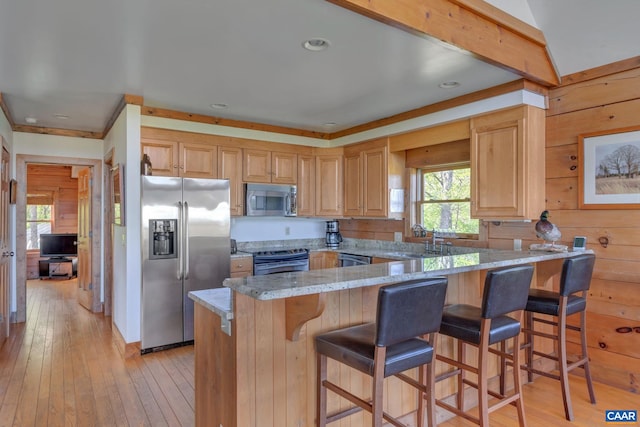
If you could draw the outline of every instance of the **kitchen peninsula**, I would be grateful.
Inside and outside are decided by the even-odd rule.
[[[480,304],[484,279],[487,269],[530,263],[537,267],[532,286],[549,288],[560,271],[562,259],[577,255],[571,252],[558,253],[481,250],[473,253],[431,257],[345,268],[336,268],[224,280],[225,288],[193,292],[189,296],[196,302],[195,325],[196,424],[229,427],[258,427],[273,426],[302,427],[314,425],[316,414],[316,361],[313,337],[322,332],[374,320],[378,286],[407,280],[440,276],[448,276],[447,303]],[[393,377],[386,380],[386,410],[395,415],[415,418],[416,400],[415,392]],[[351,389],[363,395],[367,394],[369,379],[357,372],[329,363],[329,378],[339,383],[349,383]],[[437,352],[451,356],[454,346],[451,340],[444,336],[439,338]],[[450,396],[454,390],[453,380],[446,380],[437,384],[437,396]],[[346,402],[329,393],[328,405],[330,412],[345,408]],[[361,412],[350,417],[351,426],[367,425],[369,415]],[[444,366],[435,366],[440,372]]]

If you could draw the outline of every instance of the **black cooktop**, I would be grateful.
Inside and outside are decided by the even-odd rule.
[[[285,249],[281,248],[275,248],[271,249],[264,249],[257,251],[247,251],[256,256],[272,256],[291,255],[308,254],[308,250],[304,248]]]

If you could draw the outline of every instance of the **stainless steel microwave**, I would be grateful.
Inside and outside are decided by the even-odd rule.
[[[253,184],[249,183],[245,185],[245,216],[287,216],[289,217],[297,215],[297,189],[295,185],[259,184]]]

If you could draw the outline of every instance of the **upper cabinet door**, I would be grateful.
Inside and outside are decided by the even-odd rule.
[[[316,187],[315,183],[316,178],[315,173],[315,157],[312,155],[298,155],[298,165],[297,194],[298,216],[311,216],[315,215],[315,195]]]
[[[297,180],[297,155],[294,153],[274,152],[266,150],[254,149],[244,149],[243,174],[243,180],[246,182],[269,183],[296,184]]]
[[[363,212],[363,190],[362,167],[362,156],[359,152],[355,154],[345,155],[344,162],[344,216],[362,216]]]
[[[232,216],[242,216],[244,212],[244,197],[242,177],[242,168],[243,160],[241,148],[221,146],[218,149],[218,164],[219,178],[225,179],[229,179],[230,183],[230,210]]]
[[[167,176],[201,178],[217,178],[217,146],[207,144],[191,143],[179,143],[178,141],[147,138],[141,138],[141,150],[142,154],[148,154],[150,158],[152,166],[152,174],[158,176]]]
[[[152,174],[159,176],[179,176],[178,164],[179,158],[178,154],[179,146],[178,141],[163,140],[147,138],[141,138],[141,159],[143,154],[147,154],[150,158],[152,166]]]
[[[345,148],[344,173],[344,215],[356,217],[388,217],[389,213],[388,203],[390,182],[395,180],[396,169],[389,163],[388,144],[388,138],[381,138]],[[404,160],[400,166],[404,171]]]
[[[272,153],[270,151],[253,149],[244,149],[243,162],[243,180],[246,182],[271,183],[271,157]]]
[[[389,173],[386,147],[381,147],[364,151],[362,154],[363,174],[362,172],[363,182],[362,190],[363,210],[363,216],[368,217],[386,217],[388,214]]]
[[[293,153],[273,152],[271,154],[272,161],[271,168],[271,183],[296,184],[297,180],[297,154]]]
[[[531,106],[522,106],[516,108],[471,118],[471,217],[482,219],[533,219],[538,217],[545,206],[544,191],[545,166],[544,161],[544,111]]]
[[[218,147],[206,144],[186,143],[181,143],[179,148],[181,157],[179,166],[180,172],[180,176],[194,178],[217,178],[217,151]]]
[[[342,216],[343,210],[343,155],[318,155],[316,158],[316,214],[319,216]]]

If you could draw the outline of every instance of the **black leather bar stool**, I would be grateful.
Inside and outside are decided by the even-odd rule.
[[[435,425],[434,384],[433,358],[435,351],[436,334],[440,326],[447,285],[447,278],[435,278],[400,283],[381,287],[378,296],[376,322],[337,330],[316,336],[318,408],[317,425],[321,427],[364,409],[372,413],[372,426],[381,427],[384,419],[396,426],[405,426],[383,410],[383,379],[389,376],[396,375],[419,390],[417,424],[423,427],[424,407],[425,398],[427,402],[428,423],[430,427]],[[327,379],[327,357],[336,360],[372,377],[372,401],[366,401]],[[327,389],[358,405],[343,411],[327,416]],[[402,372],[419,366],[418,382],[402,374]]]
[[[560,380],[566,419],[572,421],[573,417],[568,377],[569,371],[581,366],[584,370],[591,403],[596,404],[587,352],[586,325],[586,294],[590,286],[592,274],[595,262],[595,254],[584,254],[571,258],[567,258],[563,263],[560,281],[559,292],[536,289],[530,290],[525,313],[525,322],[523,330],[525,337],[525,364],[521,367],[528,372],[528,380],[533,381],[533,373]],[[580,332],[581,348],[582,353],[576,361],[568,364],[567,357],[567,342],[566,337],[567,329]],[[553,360],[558,363],[558,375],[533,368],[533,359],[534,355]],[[533,340],[534,336],[550,339],[556,343],[557,349],[557,354],[549,354],[535,350]],[[555,333],[551,334],[535,329],[535,322],[554,326]],[[567,316],[580,313],[579,327],[567,324]],[[534,314],[541,314],[553,316],[554,320],[534,316]]]
[[[489,413],[508,404],[516,405],[520,427],[526,425],[519,370],[514,368],[514,393],[508,396],[488,389],[488,365],[489,353],[493,353],[506,360],[513,366],[520,366],[519,351],[506,352],[505,347],[498,349],[489,347],[494,344],[502,343],[506,340],[513,339],[513,349],[518,349],[522,315],[525,307],[533,273],[533,266],[525,265],[491,270],[487,272],[483,293],[482,306],[478,307],[464,304],[448,306],[444,309],[440,333],[457,339],[457,360],[439,355],[436,359],[458,368],[439,376],[438,381],[457,375],[456,407],[436,399],[436,404],[453,413],[484,427],[489,425]],[[478,418],[466,412],[464,406],[464,390],[466,384],[478,389]],[[477,366],[473,366],[465,362],[465,343],[478,348]],[[477,374],[477,383],[473,383],[465,377],[465,370]],[[489,407],[489,395],[498,398],[498,402]]]

